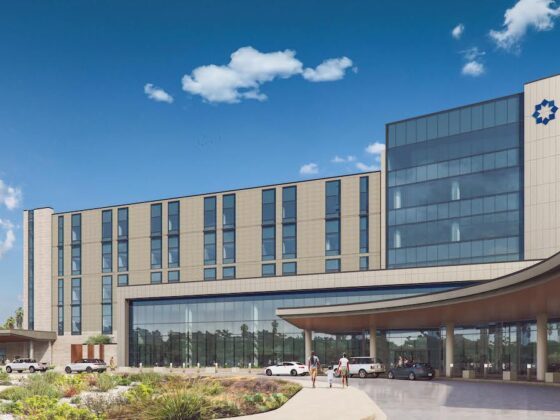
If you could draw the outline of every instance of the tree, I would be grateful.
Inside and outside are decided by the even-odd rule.
[[[18,307],[15,313],[15,315],[16,325],[18,329],[22,329],[23,323],[24,313],[22,307]]]
[[[14,329],[16,323],[16,319],[12,316],[10,316],[6,321],[4,324],[4,329]]]

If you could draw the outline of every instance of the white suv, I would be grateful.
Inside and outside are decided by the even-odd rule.
[[[34,359],[26,358],[19,358],[10,363],[6,364],[5,371],[8,373],[12,373],[14,370],[20,373],[27,370],[31,373],[38,371],[46,371],[48,368],[47,364],[38,362]]]
[[[361,378],[365,378],[369,375],[371,375],[375,378],[379,376],[380,373],[385,373],[386,369],[385,365],[378,358],[366,357],[351,357],[349,360],[350,367],[349,370],[349,375],[352,376],[357,375]]]
[[[73,363],[68,364],[65,368],[65,372],[69,374],[73,372],[85,372],[90,373],[95,371],[101,373],[107,371],[107,365],[103,360],[99,359],[81,359]]]

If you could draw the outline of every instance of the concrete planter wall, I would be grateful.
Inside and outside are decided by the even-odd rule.
[[[518,377],[517,372],[513,371],[503,371],[503,380],[506,381],[512,381],[517,380]]]
[[[546,372],[545,375],[545,382],[548,383],[559,383],[560,381],[560,372]]]
[[[475,371],[473,370],[464,370],[463,369],[462,374],[463,379],[475,379]]]

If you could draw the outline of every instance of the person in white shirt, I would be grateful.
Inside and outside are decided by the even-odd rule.
[[[339,361],[338,370],[340,375],[342,379],[342,386],[346,385],[348,388],[348,378],[350,365],[346,353],[345,354],[344,352],[342,357]]]
[[[329,366],[328,368],[327,375],[328,383],[330,388],[332,388],[332,386],[334,379],[334,373],[333,366]]]

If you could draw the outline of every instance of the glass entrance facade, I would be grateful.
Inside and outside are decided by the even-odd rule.
[[[129,366],[138,366],[140,362],[145,366],[192,365],[210,366],[217,362],[220,366],[262,366],[277,361],[304,360],[304,340],[303,331],[275,316],[276,308],[342,304],[398,298],[453,289],[458,285],[442,284],[428,287],[422,286],[381,288],[239,296],[222,296],[132,301],[129,310]],[[369,351],[365,333],[361,331],[351,331],[343,335],[315,334],[313,345],[321,360],[328,363],[338,359],[343,351],[353,355],[367,355]]]

